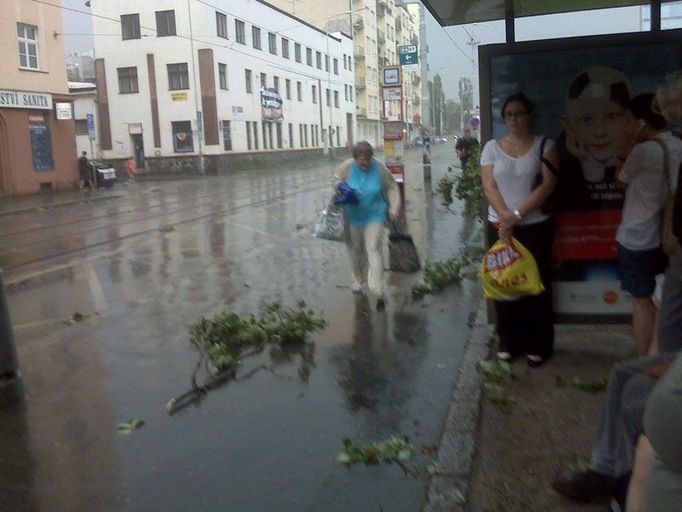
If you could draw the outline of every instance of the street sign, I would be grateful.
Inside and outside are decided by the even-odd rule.
[[[95,138],[95,125],[94,114],[90,113],[86,114],[87,120],[88,136],[90,140],[94,140]]]
[[[384,85],[401,85],[401,70],[400,66],[392,66],[384,68]]]
[[[399,58],[403,71],[414,71],[418,70],[418,49],[417,45],[404,45],[398,47]]]
[[[202,113],[201,111],[197,111],[197,130],[201,133],[203,130],[203,120]]]
[[[476,116],[475,116],[470,119],[470,126],[474,129],[478,129],[480,125],[480,118]]]
[[[402,98],[402,86],[384,86],[383,89],[383,99],[386,101],[400,101]]]

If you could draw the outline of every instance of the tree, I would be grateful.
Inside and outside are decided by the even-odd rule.
[[[464,77],[459,80],[459,93],[460,105],[464,112],[463,113],[462,120],[464,125],[467,125],[471,115],[466,112],[473,110],[473,86],[471,80],[468,78]]]
[[[444,114],[444,131],[447,133],[459,133],[461,117],[461,111],[460,104],[450,99],[445,101]]]
[[[435,74],[433,81],[433,97],[432,101],[434,129],[436,135],[441,136],[443,125],[443,114],[445,101],[442,84],[442,80],[439,74]]]

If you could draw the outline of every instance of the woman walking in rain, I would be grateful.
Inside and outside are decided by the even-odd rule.
[[[352,152],[353,156],[342,163],[335,177],[337,182],[346,182],[355,193],[358,203],[344,205],[347,231],[346,240],[353,276],[352,289],[354,293],[362,293],[364,286],[368,286],[370,294],[377,300],[376,306],[380,311],[385,305],[385,294],[383,272],[384,267],[382,249],[386,223],[397,219],[401,201],[398,186],[390,172],[384,164],[373,157],[373,148],[368,142],[364,141],[354,145]]]

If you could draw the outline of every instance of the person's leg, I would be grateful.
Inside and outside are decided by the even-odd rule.
[[[370,223],[365,227],[364,234],[364,242],[369,266],[368,275],[368,284],[370,292],[378,299],[384,299],[383,260],[382,253],[383,239],[385,232],[385,228],[383,223]]]
[[[659,352],[678,352],[682,347],[682,306],[682,249],[678,249],[670,258],[669,264],[665,274],[665,281],[663,287],[660,316],[658,328],[658,342]]]
[[[365,249],[365,241],[364,228],[351,225],[347,223],[346,226],[349,230],[349,235],[346,239],[346,244],[351,265],[351,269],[353,278],[353,291],[360,291],[362,288],[362,284],[366,282],[367,278],[367,252]]]
[[[645,355],[649,353],[653,341],[653,337],[655,322],[656,309],[651,297],[633,298],[633,326],[635,341],[637,352],[641,355]]]

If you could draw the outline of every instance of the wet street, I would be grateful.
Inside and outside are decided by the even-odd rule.
[[[481,294],[473,281],[416,302],[409,291],[420,275],[390,275],[387,310],[378,313],[366,299],[351,294],[349,265],[343,244],[312,238],[309,226],[330,195],[333,165],[307,163],[193,179],[145,181],[131,187],[118,182],[107,200],[0,216],[0,266],[4,269],[26,396],[24,406],[0,410],[0,509],[4,512],[194,511],[217,512],[418,512],[424,500],[427,482],[406,476],[397,466],[347,468],[335,462],[343,437],[366,443],[406,434],[414,445],[437,443],[469,330],[468,319]],[[268,351],[245,362],[239,377],[262,364],[274,367],[211,391],[201,402],[169,417],[165,402],[187,390],[198,353],[189,342],[188,324],[227,308],[246,315],[275,300],[289,307],[302,299],[324,314],[329,326],[313,335],[315,346],[312,358],[294,352]],[[481,229],[458,214],[461,204],[443,207],[424,182],[418,149],[407,157],[407,221],[423,260],[451,257]],[[453,143],[434,147],[433,187],[454,159]],[[116,424],[133,418],[145,420],[145,425],[128,437],[117,433]],[[73,326],[63,322],[76,311],[93,317]],[[431,458],[421,455],[416,462],[428,463]]]

